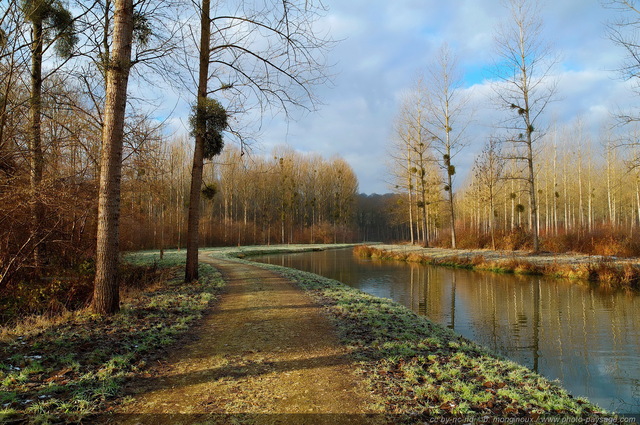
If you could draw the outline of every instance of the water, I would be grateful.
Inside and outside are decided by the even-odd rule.
[[[598,289],[570,281],[540,277],[507,275],[411,264],[402,262],[359,259],[349,249],[293,254],[279,254],[256,257],[252,259],[311,272],[337,280],[373,295],[391,299],[517,362],[537,371],[548,378],[560,381],[574,396],[584,396],[607,410],[630,414],[640,414],[640,295],[623,292]]]

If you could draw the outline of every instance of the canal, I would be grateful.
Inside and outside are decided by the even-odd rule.
[[[557,380],[574,395],[586,397],[606,409],[621,413],[640,414],[640,295],[633,293],[600,289],[572,281],[534,276],[509,275],[447,268],[400,262],[363,259],[354,256],[351,249],[315,252],[264,255],[252,260],[304,270],[337,280],[375,296],[389,298],[446,327],[553,380]]]

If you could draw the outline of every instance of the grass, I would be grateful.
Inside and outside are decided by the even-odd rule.
[[[123,383],[143,370],[148,362],[155,358],[200,318],[223,284],[221,277],[210,265],[200,264],[200,281],[190,284],[182,284],[184,253],[167,252],[160,261],[158,251],[129,254],[124,258],[136,282],[123,290],[123,301],[120,314],[109,317],[96,317],[86,310],[63,316],[48,322],[45,318],[32,319],[12,328],[5,328],[0,335],[2,342],[0,350],[0,415],[4,420],[27,415],[31,422],[78,421],[88,415],[102,411],[107,402],[120,395]],[[141,286],[140,282],[147,280],[146,284]]]
[[[0,328],[0,422],[26,419],[38,423],[79,421],[90,415],[101,412],[121,396],[124,382],[144,373],[147,364],[162,356],[166,349],[200,319],[217,295],[224,283],[220,274],[211,266],[201,263],[199,270],[200,279],[190,284],[182,283],[186,252],[166,251],[163,256],[156,250],[125,254],[121,273],[126,275],[126,283],[121,289],[121,312],[111,317],[94,316],[86,309],[73,312],[65,311],[57,316],[39,315],[26,318],[13,325]],[[297,252],[326,249],[328,245],[285,245],[202,249],[203,253],[234,253],[239,256],[282,252]],[[332,247],[344,247],[353,245],[332,245]]]
[[[268,245],[246,246],[231,247],[209,248],[201,249],[200,252],[205,255],[208,254],[232,256],[238,258],[243,258],[256,255],[265,255],[279,253],[291,253],[315,251],[319,251],[329,249],[336,249],[353,247],[358,244],[290,244],[288,245]]]
[[[416,252],[409,253],[392,250],[388,250],[362,245],[354,247],[354,253],[362,258],[366,258],[412,262],[431,265],[506,273],[529,275],[546,275],[560,278],[579,279],[598,283],[602,286],[613,288],[620,288],[640,290],[640,267],[629,263],[619,264],[606,257],[599,260],[587,263],[573,264],[562,264],[558,263],[540,264],[514,257],[497,260],[487,260],[481,255],[459,257],[455,255],[436,258]]]
[[[34,422],[75,421],[105,409],[122,396],[122,383],[144,373],[147,364],[162,355],[163,349],[173,342],[203,315],[223,283],[219,274],[207,264],[201,264],[200,281],[187,285],[180,283],[184,253],[166,252],[161,261],[157,251],[128,254],[126,259],[138,279],[148,283],[140,287],[133,285],[125,290],[126,297],[120,314],[109,317],[96,317],[85,311],[71,314],[51,322],[33,320],[34,327],[24,325],[0,332],[0,418],[12,420],[27,417]],[[344,343],[353,350],[360,371],[386,412],[399,422],[414,422],[428,418],[459,418],[463,416],[496,416],[540,418],[550,415],[590,418],[607,416],[602,410],[585,400],[573,398],[557,385],[516,364],[492,354],[475,344],[391,301],[370,296],[340,283],[312,274],[270,265],[258,265],[276,270],[295,281],[327,308],[340,332]],[[323,246],[305,246],[225,248],[202,250],[208,254],[243,256],[268,253],[319,249]]]
[[[414,313],[405,307],[386,299],[377,298],[335,281],[314,274],[272,265],[261,264],[258,266],[272,269],[296,282],[318,302],[324,305],[340,332],[343,342],[350,347],[358,362],[359,371],[386,412],[396,422],[413,423],[434,418],[445,419],[498,417],[527,418],[535,423],[550,417],[602,419],[609,416],[606,412],[584,399],[574,398],[561,387],[526,368],[488,351],[482,347]]]

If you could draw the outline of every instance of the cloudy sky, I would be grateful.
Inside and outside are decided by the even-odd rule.
[[[500,0],[393,0],[324,0],[329,9],[322,22],[330,31],[333,38],[341,41],[331,50],[329,61],[335,65],[330,72],[335,75],[331,86],[317,88],[317,93],[323,102],[318,111],[305,115],[291,123],[279,117],[266,119],[254,153],[268,153],[275,145],[286,144],[302,152],[320,152],[325,156],[340,155],[352,165],[359,179],[360,191],[366,193],[385,193],[391,190],[386,181],[386,157],[392,137],[393,118],[397,112],[400,98],[430,62],[443,42],[447,42],[457,56],[465,78],[465,88],[477,110],[474,124],[468,135],[469,146],[458,157],[458,185],[463,181],[473,159],[492,130],[496,114],[489,99],[490,69],[495,58],[494,37],[496,28],[507,14]],[[548,116],[562,125],[580,115],[589,129],[596,131],[609,121],[611,111],[627,106],[636,101],[628,82],[621,81],[615,71],[622,61],[622,53],[606,36],[606,23],[616,18],[616,12],[603,8],[599,0],[559,0],[543,2],[542,14],[545,35],[561,59],[555,71],[559,86],[558,100],[549,109]]]

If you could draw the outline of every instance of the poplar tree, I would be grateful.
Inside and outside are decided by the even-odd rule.
[[[533,251],[539,251],[538,205],[535,175],[534,147],[544,134],[542,120],[543,114],[556,93],[556,84],[551,77],[551,70],[556,61],[551,55],[550,49],[543,41],[543,24],[540,18],[539,5],[536,0],[510,0],[508,4],[509,12],[508,19],[500,28],[496,37],[496,45],[498,52],[498,62],[495,69],[499,81],[495,86],[498,105],[507,110],[509,116],[503,125],[509,134],[507,138],[513,144],[516,153],[510,158],[515,161],[524,163],[525,167],[524,179],[528,187],[530,215],[530,226],[532,233]]]
[[[236,14],[222,13],[224,3],[215,5],[219,8],[211,12],[211,0],[200,0],[197,12],[200,34],[198,56],[197,85],[196,101],[198,109],[213,93],[219,93],[231,107],[225,107],[219,102],[220,109],[232,110],[237,116],[254,108],[259,108],[261,115],[269,110],[285,112],[288,116],[291,107],[307,108],[316,100],[310,88],[327,80],[324,70],[324,53],[330,42],[318,35],[314,22],[324,9],[321,3],[305,0],[253,2],[248,0],[240,2]],[[199,198],[202,182],[202,169],[200,159],[204,152],[204,140],[199,139],[199,130],[194,133],[196,138],[192,177],[189,219],[187,225],[187,261],[184,281],[197,279],[199,211]],[[239,134],[233,128],[230,133]]]
[[[22,0],[22,9],[27,21],[31,23],[31,30],[30,51],[31,55],[29,111],[30,123],[29,145],[30,161],[30,184],[32,193],[31,210],[31,236],[34,247],[34,262],[37,268],[42,264],[42,233],[40,229],[45,217],[45,212],[40,197],[40,188],[43,176],[44,160],[41,129],[43,76],[42,71],[43,57],[47,50],[53,47],[58,55],[64,58],[69,58],[77,41],[73,17],[59,0]]]
[[[118,273],[120,194],[125,113],[126,109],[128,80],[131,68],[131,57],[134,22],[133,0],[114,0],[114,11],[113,41],[106,68],[106,89],[102,138],[102,151],[100,165],[96,259],[96,272],[92,307],[94,312],[100,314],[112,314],[119,311],[119,292]]]

